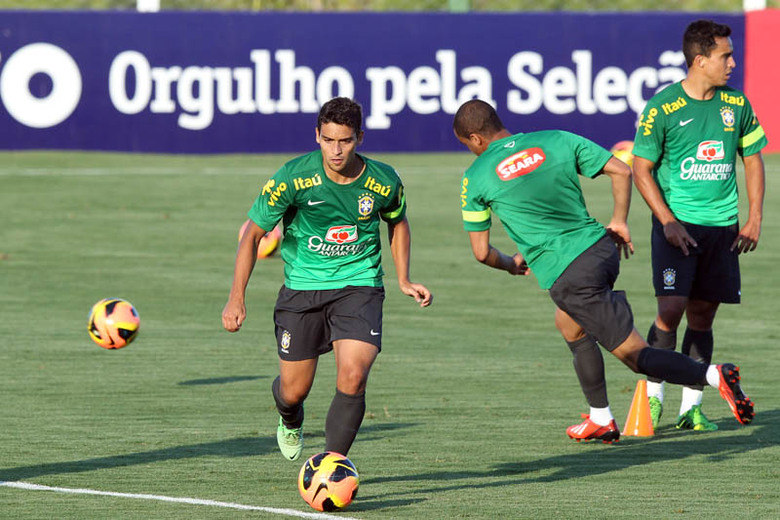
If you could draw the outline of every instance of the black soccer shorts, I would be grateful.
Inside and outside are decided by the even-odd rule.
[[[661,223],[653,216],[651,239],[651,255],[655,296],[682,296],[705,301],[724,303],[739,303],[741,295],[741,279],[737,252],[729,250],[739,231],[738,224],[720,227],[714,226],[705,226],[680,222],[697,243],[697,247],[689,247],[689,255],[685,256],[680,248],[674,246],[666,240]]]
[[[284,360],[295,361],[315,358],[332,350],[334,341],[342,339],[351,339],[363,341],[375,345],[381,352],[382,324],[382,310],[385,292],[383,287],[348,286],[340,289],[322,290],[292,290],[283,285],[279,292],[274,312],[274,319],[279,357]]]
[[[619,273],[619,254],[613,240],[606,235],[578,256],[559,277],[549,290],[550,295],[557,306],[568,314],[590,335],[610,352],[622,344],[634,329],[633,313],[623,291],[614,291],[613,287]]]

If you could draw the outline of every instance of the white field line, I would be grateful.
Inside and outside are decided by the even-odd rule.
[[[323,513],[302,512],[292,509],[287,509],[248,505],[210,500],[182,497],[173,497],[157,495],[113,492],[88,489],[54,487],[21,482],[0,481],[0,486],[25,490],[38,491],[46,491],[70,494],[77,494],[106,496],[177,503],[192,505],[218,507],[241,510],[260,511],[285,516],[300,518],[330,520],[357,520],[357,519],[340,515],[331,515]]]

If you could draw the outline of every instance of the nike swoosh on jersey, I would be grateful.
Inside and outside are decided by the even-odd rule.
[[[307,203],[310,206],[312,206],[320,204],[325,202],[324,200],[316,201],[309,200]]]
[[[693,121],[694,118],[692,118],[684,121],[680,121],[679,124],[681,127],[684,126]]]
[[[377,336],[381,334],[381,332],[377,332],[372,329],[371,328],[370,333],[373,336]]]

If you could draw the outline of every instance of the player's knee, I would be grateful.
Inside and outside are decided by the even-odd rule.
[[[639,369],[638,356],[638,352],[632,350],[628,351],[618,352],[618,348],[612,352],[619,360],[635,373],[640,373]]]
[[[660,309],[656,321],[656,325],[664,331],[674,331],[678,328],[682,318],[683,311],[675,309]]]
[[[310,388],[305,385],[297,384],[293,384],[288,386],[282,386],[280,389],[280,398],[289,405],[296,405],[302,403],[307,398]]]
[[[575,342],[585,337],[585,331],[577,323],[566,314],[561,311],[557,311],[555,318],[555,323],[556,327],[566,342]]]
[[[610,352],[615,356],[635,373],[640,373],[639,368],[639,359],[641,351],[648,346],[647,342],[641,336],[638,332],[634,329],[625,341]]]
[[[691,300],[686,310],[686,317],[689,327],[695,330],[703,331],[711,329],[718,307],[718,303],[702,301]]]
[[[368,371],[357,365],[339,366],[337,377],[337,389],[345,394],[354,395],[364,392],[367,384],[368,375]]]
[[[658,315],[655,323],[664,331],[676,331],[686,310],[686,299],[682,298],[675,298],[673,299],[659,299],[658,306]]]

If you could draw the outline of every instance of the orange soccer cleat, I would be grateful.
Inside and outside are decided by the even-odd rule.
[[[614,419],[606,426],[599,425],[590,420],[588,414],[583,414],[585,421],[579,424],[570,426],[566,431],[567,435],[578,442],[583,441],[596,440],[600,440],[604,443],[609,443],[618,442],[620,436],[620,432]]]

